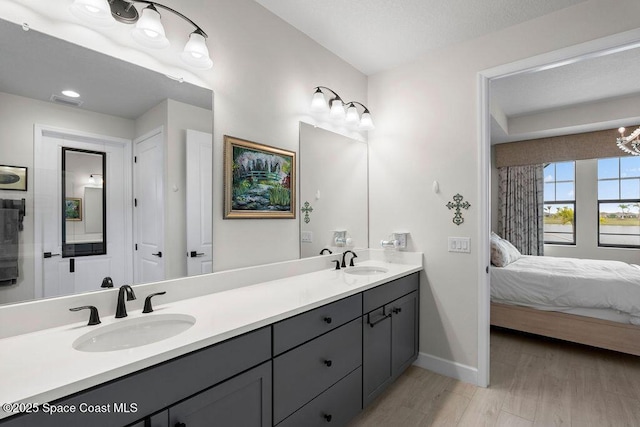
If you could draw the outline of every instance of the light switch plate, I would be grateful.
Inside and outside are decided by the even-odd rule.
[[[471,253],[470,242],[470,237],[448,237],[448,251],[450,252]]]
[[[308,243],[312,243],[313,241],[313,232],[311,231],[302,231],[301,234],[301,242]]]

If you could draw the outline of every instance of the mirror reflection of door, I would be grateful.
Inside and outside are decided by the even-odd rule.
[[[103,277],[110,276],[115,283],[130,283],[132,278],[131,253],[131,211],[129,207],[131,178],[130,169],[125,166],[131,150],[130,141],[84,134],[80,132],[55,130],[36,126],[35,145],[35,236],[42,236],[39,269],[36,278],[42,296],[47,297],[99,290]]]
[[[210,133],[199,132],[194,130],[186,130],[186,212],[187,218],[186,222],[187,250],[187,275],[191,276],[213,272],[212,253],[212,223],[213,173],[212,160],[213,156],[212,137]]]
[[[164,234],[164,168],[157,165],[164,165],[164,130],[159,128],[139,138],[134,141],[134,198],[135,257],[134,261],[135,283],[146,283],[158,281],[165,279]]]

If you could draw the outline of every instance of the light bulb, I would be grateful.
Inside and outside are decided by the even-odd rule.
[[[362,115],[360,121],[359,128],[363,130],[371,130],[375,129],[370,113],[369,113],[367,109]]]
[[[360,119],[356,108],[352,102],[347,109],[345,121],[350,124],[353,124],[358,123],[359,119]]]
[[[89,23],[97,27],[108,27],[113,26],[116,22],[112,15],[110,6],[107,0],[75,0],[69,7],[71,13],[81,20]]]
[[[195,68],[202,69],[210,69],[213,63],[210,58],[208,49],[206,43],[206,38],[197,30],[190,34],[188,43],[187,42],[181,55],[182,60],[187,64]]]
[[[345,111],[344,106],[342,100],[338,98],[334,98],[331,102],[331,107],[330,112],[329,114],[331,119],[337,120],[344,119],[345,115]]]
[[[166,38],[164,28],[161,22],[160,15],[153,5],[150,5],[143,9],[140,17],[137,22],[135,27],[132,31],[132,37],[139,43],[149,48],[162,49],[169,47],[170,44],[168,39]]]
[[[316,112],[318,113],[325,112],[328,108],[326,100],[320,88],[317,88],[313,96],[310,108],[312,112]]]

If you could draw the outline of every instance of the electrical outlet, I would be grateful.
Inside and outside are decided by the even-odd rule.
[[[448,237],[448,251],[450,252],[471,253],[470,242],[470,237]]]
[[[312,243],[313,241],[313,232],[311,231],[302,231],[301,234],[301,242],[306,243]]]

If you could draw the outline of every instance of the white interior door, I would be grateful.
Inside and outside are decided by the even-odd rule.
[[[93,135],[75,131],[35,126],[35,170],[34,174],[36,256],[40,258],[40,262],[36,262],[37,297],[49,297],[76,293],[99,289],[104,277],[109,276],[117,283],[130,283],[132,279],[131,220],[131,204],[127,201],[131,200],[131,170],[126,166],[131,155],[131,146],[130,141],[103,136]],[[103,152],[106,153],[106,201],[107,247],[106,254],[63,258],[62,249],[62,223],[63,219],[62,196],[62,147]]]
[[[134,270],[135,283],[145,283],[159,281],[165,279],[165,264],[163,256],[164,242],[164,169],[163,128],[158,128],[134,141],[134,214],[135,242]]]
[[[213,165],[212,134],[191,130],[187,130],[186,137],[186,228],[188,257],[187,272],[189,276],[203,274],[212,272],[212,229]]]

